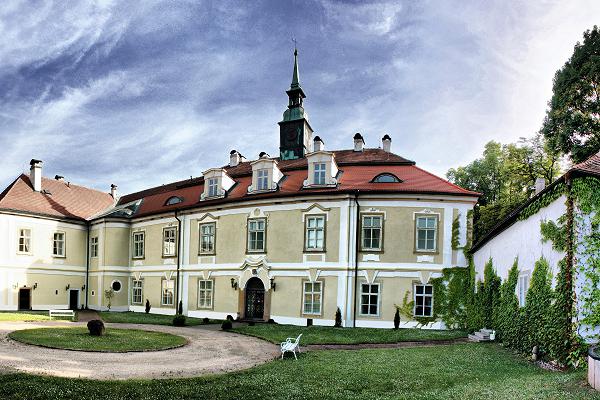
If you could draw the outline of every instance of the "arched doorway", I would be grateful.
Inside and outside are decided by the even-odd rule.
[[[264,315],[264,307],[265,289],[261,279],[254,277],[249,279],[246,285],[245,292],[245,319],[263,319]]]

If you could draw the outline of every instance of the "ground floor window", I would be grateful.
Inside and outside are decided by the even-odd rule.
[[[174,303],[174,280],[168,280],[164,279],[166,280],[162,280],[162,285],[161,283],[162,288],[161,303],[163,305],[173,305]]]
[[[213,300],[213,280],[198,280],[198,308],[212,308]]]
[[[303,289],[303,314],[312,314],[319,315],[321,314],[322,294],[322,282],[304,282]]]
[[[380,285],[376,283],[372,284],[363,283],[361,284],[360,307],[360,315],[375,316],[379,315],[379,311],[378,307],[379,303]]]
[[[529,285],[529,276],[527,275],[522,275],[520,276],[519,276],[517,288],[518,292],[518,296],[519,304],[520,307],[524,307],[526,302],[526,296]]]
[[[414,313],[415,317],[431,317],[433,314],[433,285],[423,285],[419,284],[415,286],[414,304],[415,303],[414,309]]]
[[[135,304],[142,304],[143,300],[142,289],[142,281],[140,280],[133,280],[132,291],[132,303]]]

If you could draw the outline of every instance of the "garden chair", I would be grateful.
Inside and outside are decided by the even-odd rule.
[[[300,352],[299,344],[302,334],[301,334],[296,338],[287,338],[286,341],[281,343],[281,358],[283,359],[285,352],[292,352],[294,355],[295,359],[297,359],[296,352]]]

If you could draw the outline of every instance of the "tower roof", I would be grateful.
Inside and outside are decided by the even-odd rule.
[[[300,88],[299,76],[298,61],[297,57],[298,53],[297,48],[295,48],[294,53],[294,62],[293,75],[291,84],[290,88],[291,90]]]

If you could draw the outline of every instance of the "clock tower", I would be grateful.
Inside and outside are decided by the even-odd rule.
[[[313,131],[309,123],[307,114],[303,106],[303,100],[306,97],[300,85],[299,81],[298,62],[297,57],[298,53],[296,48],[294,54],[294,66],[292,82],[289,90],[286,91],[289,98],[288,109],[284,112],[282,121],[278,123],[280,127],[280,159],[285,160],[296,159],[304,157],[307,153],[311,151],[312,139],[312,135]]]

